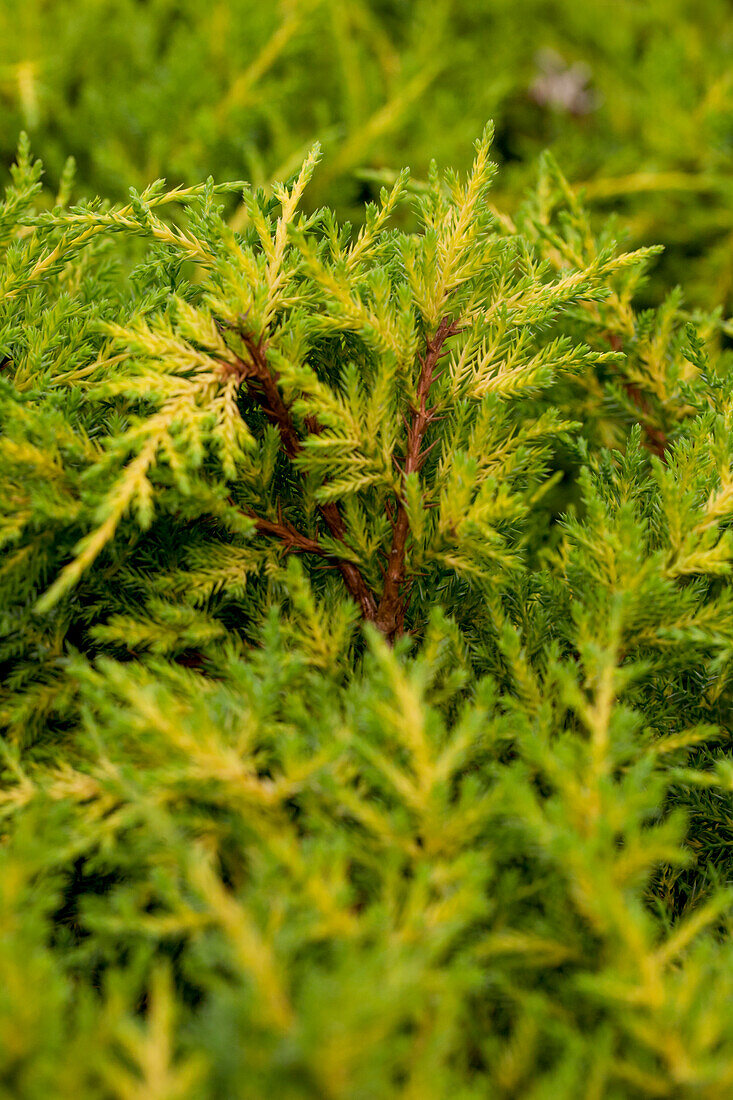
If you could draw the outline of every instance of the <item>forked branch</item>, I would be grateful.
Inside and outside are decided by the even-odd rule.
[[[297,457],[303,446],[290,409],[284,400],[278,386],[278,372],[267,363],[267,343],[263,340],[257,340],[249,334],[238,330],[248,353],[248,360],[238,359],[235,368],[245,383],[249,394],[279,431],[285,453],[291,461]],[[332,557],[350,594],[360,606],[364,618],[368,621],[376,621],[377,602],[358,567],[351,562],[323,550],[321,544],[296,531],[292,526],[274,525],[270,521],[258,520],[257,526],[260,533],[273,535],[281,539],[290,552],[319,554]],[[346,528],[338,504],[332,502],[319,507],[319,511],[332,537],[341,542],[346,543]],[[310,431],[316,431],[318,426],[311,422],[306,422]]]
[[[382,595],[378,602],[357,566],[325,548],[319,541],[301,533],[290,522],[268,520],[253,516],[259,534],[278,538],[290,553],[309,553],[331,559],[340,572],[348,591],[360,606],[364,619],[374,623],[391,643],[403,630],[408,594],[405,589],[407,543],[410,531],[408,515],[403,500],[399,498],[391,515],[393,531],[391,545],[384,574]],[[233,367],[246,385],[249,394],[279,431],[285,453],[292,461],[301,453],[303,445],[291,412],[278,387],[278,372],[267,363],[266,342],[238,329],[248,354],[248,359],[238,359]],[[420,360],[420,373],[416,393],[416,400],[406,421],[407,441],[405,457],[401,470],[403,478],[420,471],[434,444],[423,447],[429,425],[437,418],[435,409],[429,406],[429,395],[447,339],[459,330],[459,325],[449,317],[443,317],[434,336],[427,341],[425,353]],[[332,537],[339,542],[346,543],[346,528],[338,503],[332,502],[320,506],[319,511]],[[311,420],[306,422],[309,431],[318,432],[319,426]]]

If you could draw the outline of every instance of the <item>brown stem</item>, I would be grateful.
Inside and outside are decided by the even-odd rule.
[[[252,513],[247,513],[254,520],[256,529],[259,534],[279,538],[289,553],[309,553],[324,557],[336,557],[332,553],[326,550],[319,541],[303,534],[287,521],[277,522],[256,516]]]
[[[341,559],[337,559],[337,564],[348,590],[360,605],[364,617],[367,621],[374,622],[377,615],[377,605],[375,597],[367,585],[358,567],[352,563]],[[345,543],[346,530],[344,521],[337,504],[334,502],[320,506],[320,510],[333,537]]]
[[[427,453],[421,451],[427,429],[433,417],[434,410],[428,409],[427,404],[430,388],[435,378],[435,372],[446,339],[458,331],[458,325],[447,316],[442,319],[434,336],[427,341],[425,354],[421,359],[421,368],[417,391],[417,406],[412,408],[412,415],[408,428],[407,447],[403,470],[405,476],[420,470]],[[389,552],[382,595],[376,615],[376,625],[391,643],[402,631],[404,626],[405,600],[403,589],[406,567],[405,555],[409,528],[409,521],[403,501],[398,500],[391,547]]]
[[[267,417],[278,429],[287,456],[293,460],[303,448],[290,411],[284,401],[277,384],[279,374],[268,365],[266,355],[267,344],[264,340],[256,341],[249,335],[241,334],[249,355],[249,362],[238,359],[234,368],[238,374],[245,382],[250,398],[260,406]]]
[[[256,340],[249,334],[239,331],[249,355],[249,362],[239,359],[233,367],[227,364],[227,369],[234,370],[245,381],[249,394],[279,431],[285,453],[292,461],[301,453],[303,446],[290,410],[278,388],[278,373],[267,362],[266,352],[267,344],[263,339]],[[365,620],[375,621],[377,612],[376,600],[357,566],[334,555],[327,555],[333,558],[349,592],[359,605]],[[333,502],[318,508],[333,538],[346,543],[346,528],[337,503]],[[292,529],[286,541],[291,552],[325,553],[317,541],[308,539]],[[307,418],[306,425],[310,432],[320,432],[320,427],[313,418]],[[280,532],[270,531],[270,533],[282,538]],[[263,520],[258,522],[264,524],[271,522]],[[311,544],[306,548],[304,541]]]

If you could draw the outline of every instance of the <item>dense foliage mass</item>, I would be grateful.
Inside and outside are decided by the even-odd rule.
[[[597,208],[619,207],[635,240],[663,242],[668,248],[648,297],[657,305],[665,286],[684,279],[689,300],[702,305],[731,304],[733,208],[730,167],[733,150],[733,16],[728,0],[394,0],[214,0],[75,0],[73,7],[44,0],[0,0],[0,162],[10,165],[20,128],[27,129],[55,185],[68,153],[77,158],[83,192],[122,199],[130,183],[141,189],[159,175],[190,187],[211,171],[217,179],[247,178],[264,187],[291,174],[317,139],[329,155],[308,201],[338,205],[340,216],[358,217],[363,196],[378,190],[371,175],[409,162],[423,178],[431,158],[465,168],[471,141],[489,116],[497,121],[494,156],[506,165],[500,183],[509,210],[529,181],[530,164],[545,146],[551,146],[568,176]]]
[[[0,870],[0,1097],[246,1099],[722,1097],[733,1094],[733,947],[731,940],[733,609],[729,579],[733,549],[733,396],[720,316],[685,313],[679,293],[642,313],[633,305],[655,250],[621,251],[610,228],[598,235],[551,157],[542,159],[536,189],[512,218],[492,206],[488,132],[467,178],[434,170],[415,188],[403,172],[353,233],[327,209],[298,212],[318,154],[273,195],[244,185],[151,186],[124,205],[69,204],[70,172],[52,209],[24,140],[0,216],[0,540],[0,724],[3,729]],[[233,230],[219,207],[230,192],[242,201],[241,226]],[[398,228],[406,206],[415,232]]]

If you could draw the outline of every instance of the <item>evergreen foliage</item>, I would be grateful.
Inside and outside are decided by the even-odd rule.
[[[696,1098],[733,1096],[730,846],[733,833],[732,694],[733,396],[721,314],[688,312],[675,291],[658,308],[639,311],[635,303],[656,249],[621,249],[613,224],[597,234],[552,157],[543,157],[535,190],[512,218],[492,204],[488,129],[466,176],[433,168],[417,187],[403,171],[353,231],[326,208],[301,207],[319,151],[283,186],[152,184],[117,206],[97,200],[74,204],[71,168],[55,202],[40,193],[40,168],[23,139],[0,217],[0,540],[0,702],[3,840],[0,849],[0,1096],[191,1100],[247,1098]],[[221,207],[235,193],[245,214],[233,228]]]
[[[232,0],[75,0],[73,8],[44,0],[0,0],[0,161],[10,164],[20,128],[28,131],[55,184],[68,153],[76,156],[83,192],[121,200],[131,183],[140,190],[158,176],[191,187],[210,171],[218,179],[246,178],[265,188],[292,173],[317,139],[328,156],[310,196],[314,205],[336,205],[341,217],[359,217],[365,193],[376,197],[375,176],[408,161],[423,178],[432,157],[465,169],[470,142],[487,117],[497,120],[496,157],[505,164],[500,183],[505,208],[511,210],[529,181],[529,167],[544,146],[551,146],[572,182],[585,186],[588,199],[596,209],[620,208],[637,244],[658,240],[668,248],[648,296],[658,305],[666,287],[684,280],[689,301],[731,309],[731,154],[733,150],[733,17],[728,0],[452,0],[280,0],[269,4]],[[233,202],[228,211],[238,222],[245,213]]]

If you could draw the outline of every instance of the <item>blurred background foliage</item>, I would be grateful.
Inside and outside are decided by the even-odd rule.
[[[598,217],[617,210],[634,243],[662,243],[667,247],[646,295],[655,304],[673,284],[683,282],[691,305],[730,307],[733,290],[733,186],[729,171],[733,146],[733,9],[727,0],[281,0],[276,3],[234,0],[78,0],[72,6],[48,0],[0,0],[0,158],[7,173],[21,129],[26,129],[54,187],[68,154],[77,160],[79,191],[117,199],[159,177],[190,185],[211,173],[217,180],[246,178],[264,186],[293,172],[314,140],[323,142],[326,156],[309,201],[335,205],[340,216],[360,217],[359,211],[393,169],[409,162],[419,178],[431,159],[464,168],[473,138],[488,117],[497,123],[494,157],[501,163],[502,208],[522,199],[538,152],[550,146],[572,184],[581,185]]]

